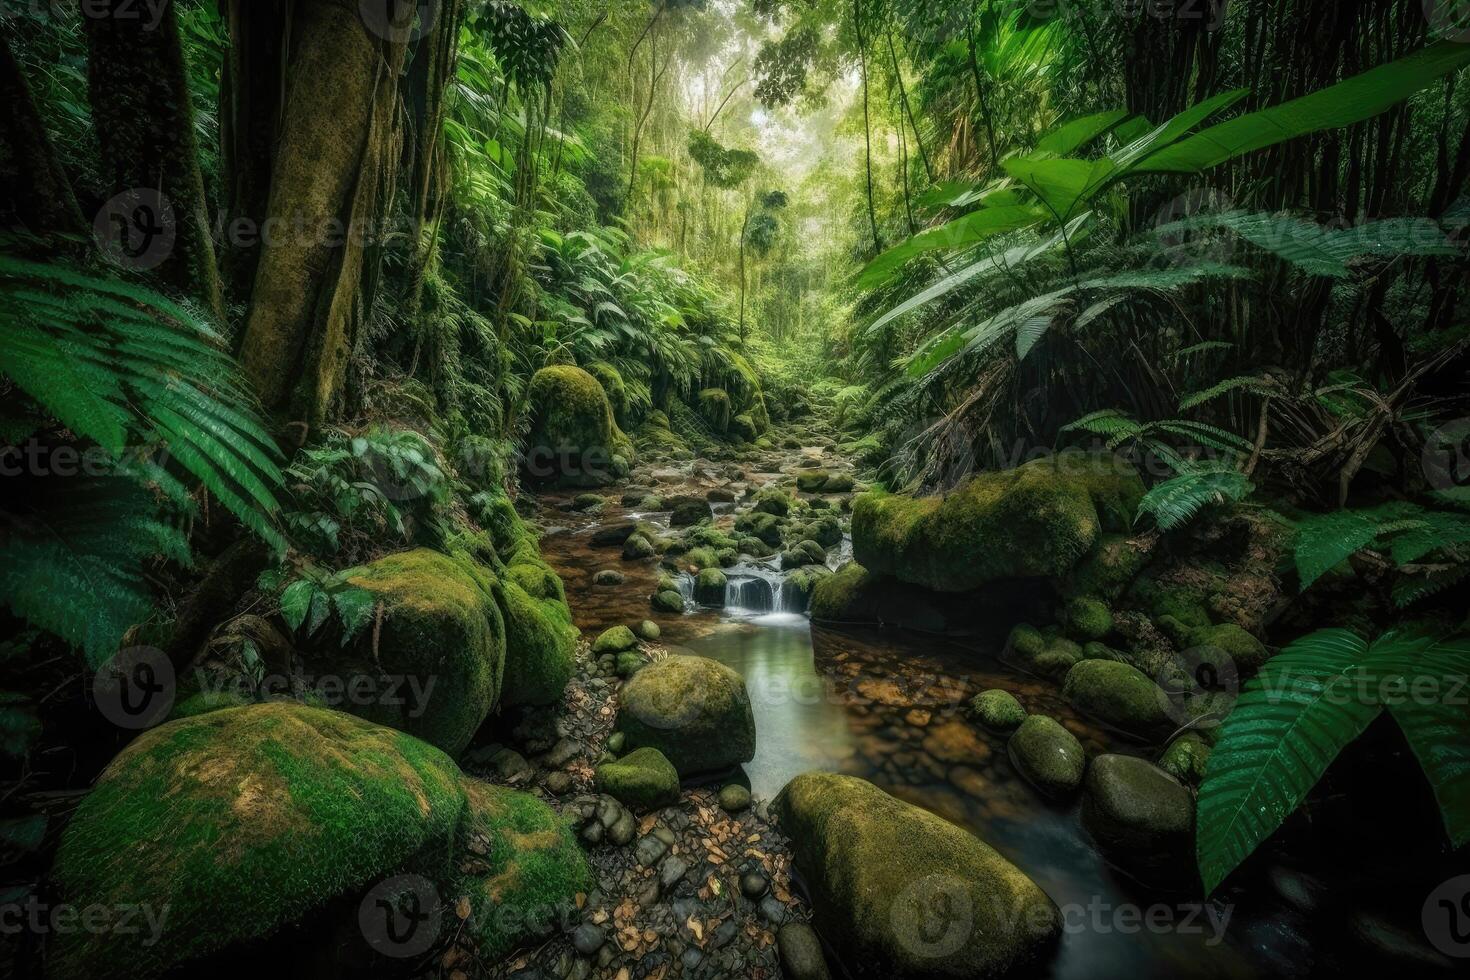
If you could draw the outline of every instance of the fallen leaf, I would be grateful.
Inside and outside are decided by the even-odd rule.
[[[696,941],[702,945],[704,940],[704,932],[703,925],[692,912],[685,924],[686,926],[694,936]]]
[[[461,920],[466,920],[470,917],[472,909],[470,899],[466,896],[462,896],[458,898],[455,907],[456,916]]]

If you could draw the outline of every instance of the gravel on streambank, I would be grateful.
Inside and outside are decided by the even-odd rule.
[[[596,886],[578,898],[578,908],[544,925],[544,939],[495,964],[478,963],[467,947],[452,945],[437,965],[444,976],[560,980],[641,980],[645,978],[781,978],[777,931],[789,925],[787,941],[808,939],[809,906],[792,889],[789,842],[772,824],[764,799],[732,815],[719,806],[720,781],[682,790],[678,804],[645,814],[632,813],[594,788],[594,768],[612,734],[621,680],[600,670],[585,641],[578,650],[577,669],[560,706],[529,711],[518,721],[505,719],[506,742],[471,749],[462,762],[467,772],[538,795],[569,820],[584,842]]]

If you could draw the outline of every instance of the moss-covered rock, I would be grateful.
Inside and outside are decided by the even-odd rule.
[[[968,707],[970,716],[986,728],[997,733],[1008,734],[1020,727],[1027,717],[1027,711],[1014,696],[1005,690],[991,689],[975,695],[971,700]]]
[[[697,396],[697,405],[700,415],[713,431],[723,435],[729,430],[732,414],[731,401],[726,391],[718,388],[708,388],[700,391]]]
[[[1086,764],[1085,753],[1079,741],[1057,721],[1047,716],[1034,714],[1026,717],[1008,741],[1007,747],[1010,758],[1017,771],[1044,795],[1050,798],[1063,798],[1072,794],[1080,784]]]
[[[671,509],[670,523],[672,527],[682,527],[694,525],[712,519],[713,511],[707,500],[695,497],[679,497],[667,501]]]
[[[819,582],[834,573],[824,565],[810,565],[792,572],[781,583],[781,608],[788,611],[806,611],[810,606],[812,597]]]
[[[1082,596],[1071,600],[1066,607],[1066,625],[1070,634],[1080,642],[1102,640],[1113,632],[1114,624],[1112,613],[1107,604],[1097,598]]]
[[[814,772],[797,776],[772,804],[792,842],[797,867],[811,891],[815,921],[831,943],[882,975],[900,978],[1000,978],[1037,962],[1049,951],[1060,932],[1061,920],[1055,905],[1037,885],[984,842],[943,819],[897,799],[856,777]],[[954,918],[936,918],[936,908],[966,913]]]
[[[530,423],[522,469],[532,483],[587,487],[603,486],[613,481],[612,457],[620,448],[626,453],[630,449],[617,443],[612,408],[601,384],[588,372],[571,365],[554,365],[543,368],[533,376],[527,392],[527,400]]]
[[[534,599],[512,580],[503,583],[501,608],[506,630],[506,651],[501,700],[504,705],[547,705],[559,702],[574,671],[577,631],[570,621],[570,614],[565,604],[554,600]]]
[[[624,543],[621,555],[622,560],[629,561],[639,561],[655,556],[657,552],[657,548],[649,537],[640,531],[629,536]]]
[[[1262,642],[1238,625],[1227,623],[1196,631],[1191,636],[1193,646],[1214,648],[1229,657],[1239,674],[1249,674],[1258,671],[1269,659],[1269,652]]]
[[[705,568],[696,575],[694,594],[696,601],[705,606],[718,607],[723,607],[725,603],[727,576],[718,568]]]
[[[754,498],[753,509],[754,513],[764,513],[773,515],[777,517],[787,517],[790,511],[792,502],[789,494],[777,487],[767,487],[759,491]]]
[[[832,473],[825,481],[821,488],[821,492],[831,494],[837,494],[850,493],[855,489],[856,483],[852,475],[847,473]]]
[[[455,755],[462,750],[501,696],[507,648],[503,586],[489,570],[464,557],[452,557],[424,548],[385,556],[357,570],[349,579],[350,584],[367,590],[382,607],[379,625],[360,634],[356,642],[341,650],[330,644],[305,656],[305,673],[318,678],[333,678],[333,691],[341,690],[341,698],[329,698],[329,704],[417,736]]]
[[[783,533],[782,519],[772,513],[758,512],[739,516],[735,524],[736,532],[746,536],[754,537],[771,547],[777,547],[782,543]]]
[[[598,789],[635,810],[649,810],[671,805],[678,801],[680,788],[679,775],[667,758],[657,748],[645,747],[631,752],[617,761],[605,763],[596,768],[595,779]]]
[[[533,795],[465,778],[466,806],[459,833],[459,863],[444,894],[469,898],[470,915],[465,924],[484,961],[496,961],[528,942],[545,935],[576,910],[577,894],[589,891],[594,883],[584,853],[567,824],[546,804]]]
[[[852,529],[855,559],[873,571],[941,592],[967,592],[1004,578],[1064,578],[1093,548],[1101,532],[1126,526],[1144,490],[1133,469],[1113,457],[1066,453],[1028,463],[1012,470],[979,474],[958,490],[940,499],[869,493],[856,497]]]
[[[624,685],[616,725],[630,747],[651,747],[659,749],[683,776],[723,769],[749,761],[755,755],[755,721],[743,678],[730,668],[706,658],[674,655],[645,667]]]
[[[638,639],[630,628],[624,625],[617,625],[604,630],[595,640],[592,647],[592,652],[595,656],[612,655],[635,648],[638,644]]]
[[[757,426],[750,413],[742,413],[733,416],[730,421],[729,434],[734,437],[747,442],[752,442],[760,435]]]
[[[675,614],[684,613],[684,599],[681,593],[675,589],[661,589],[652,596],[650,601],[652,608],[656,611]]]
[[[1210,745],[1198,733],[1190,731],[1183,734],[1176,738],[1167,746],[1158,763],[1160,768],[1186,785],[1197,786],[1202,779],[1211,751]]]
[[[1112,860],[1131,870],[1174,875],[1182,868],[1191,868],[1195,802],[1189,790],[1176,779],[1142,758],[1110,753],[1094,759],[1086,777],[1081,812],[1083,825]]]
[[[821,492],[832,474],[825,470],[808,470],[796,473],[796,481],[798,490],[802,492],[811,493]]]
[[[61,899],[77,906],[145,906],[168,911],[158,935],[109,930],[58,932],[50,950],[52,976],[154,977],[173,970],[187,976],[192,962],[227,949],[262,941],[340,897],[351,897],[388,874],[411,872],[431,878],[443,896],[466,895],[472,903],[471,929],[487,957],[501,956],[527,937],[525,919],[491,915],[492,907],[531,910],[569,901],[589,884],[585,858],[554,814],[533,797],[465,779],[445,753],[411,736],[338,712],[276,702],[218,711],[169,723],[142,734],[111,762],[69,823],[57,854],[54,875]]]
[[[1092,595],[1113,602],[1122,596],[1152,558],[1158,538],[1157,533],[1150,533],[1131,537],[1118,533],[1105,534],[1100,537],[1094,550],[1076,566],[1064,586],[1062,591],[1071,596]]]
[[[1082,657],[1081,647],[1076,643],[1056,634],[1054,630],[1042,631],[1028,624],[1018,624],[1010,633],[1003,655],[1006,661],[1031,673],[1059,681]]]
[[[1155,682],[1130,665],[1104,660],[1083,660],[1070,669],[1063,684],[1063,694],[1074,707],[1109,726],[1143,739],[1154,739],[1166,736],[1175,726],[1167,712],[1168,698]]]
[[[653,621],[648,619],[644,619],[631,628],[638,638],[645,641],[657,641],[661,636],[661,630],[658,624]]]
[[[615,422],[621,426],[629,426],[632,421],[629,415],[630,403],[625,383],[620,372],[610,364],[599,361],[587,365],[585,371],[596,379],[603,389],[613,413]]]

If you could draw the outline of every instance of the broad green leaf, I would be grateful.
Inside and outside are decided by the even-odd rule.
[[[878,256],[859,273],[856,283],[868,288],[881,284],[906,263],[917,256],[936,249],[953,249],[973,245],[987,238],[1029,227],[1044,219],[1044,213],[1033,206],[1012,205],[998,208],[982,208],[939,226],[922,231]]]
[[[1295,642],[1269,661],[1257,677],[1247,682],[1236,704],[1223,723],[1204,776],[1198,799],[1197,860],[1206,896],[1282,824],[1312,788],[1344,747],[1362,733],[1382,708],[1353,695],[1359,667],[1368,649],[1367,643],[1351,631],[1321,630]]]
[[[1312,133],[1348,126],[1379,114],[1450,73],[1470,63],[1470,45],[1442,40],[1404,58],[1378,67],[1302,97],[1221,123],[1149,155],[1135,168],[1139,172],[1200,172],[1255,150]]]
[[[287,587],[282,594],[280,601],[282,615],[287,624],[293,631],[297,631],[305,621],[317,589],[315,583],[305,579],[299,579]]]
[[[1056,218],[1066,221],[1075,209],[1091,198],[1090,192],[1100,187],[1115,170],[1114,164],[1106,157],[1091,161],[1070,158],[1038,159],[1014,157],[1003,162],[1003,166],[1009,174],[1029,188],[1045,203]]]
[[[1470,694],[1470,638],[1462,637],[1427,643],[1417,636],[1391,633],[1374,642],[1364,672],[1376,684],[1389,712],[1403,732],[1434,793],[1447,834],[1454,848],[1470,842],[1470,712],[1465,703]]]
[[[1113,129],[1130,115],[1126,110],[1111,110],[1074,119],[1060,126],[1038,141],[1035,150],[1061,157],[1065,157]]]
[[[345,645],[362,630],[371,617],[375,606],[375,599],[372,593],[360,587],[350,586],[333,593],[333,603],[344,626],[341,644]]]

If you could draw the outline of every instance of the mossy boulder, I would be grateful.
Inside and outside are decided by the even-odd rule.
[[[1083,656],[1081,647],[1076,643],[1051,631],[1043,631],[1027,624],[1018,624],[1010,633],[1003,656],[1005,660],[1031,673],[1056,680],[1062,679]]]
[[[632,627],[633,632],[637,635],[639,639],[646,641],[657,641],[661,636],[661,629],[657,623],[648,619],[644,619]]]
[[[968,707],[970,716],[986,728],[997,733],[1008,734],[1020,727],[1027,717],[1027,711],[1013,695],[1006,691],[998,689],[991,689],[975,695],[971,700]]]
[[[1090,552],[1104,531],[1127,526],[1143,493],[1142,483],[1129,465],[1111,456],[1066,453],[1030,462],[1012,470],[979,474],[958,490],[942,498],[866,493],[855,499],[852,533],[855,559],[870,570],[940,592],[966,592],[1003,579],[1028,578],[1062,579]]]
[[[694,595],[697,602],[704,606],[723,607],[725,603],[727,580],[725,573],[718,568],[705,568],[699,572],[695,579]]]
[[[856,483],[852,475],[848,473],[832,473],[825,481],[821,488],[821,492],[831,494],[837,494],[850,493],[855,489]]]
[[[1079,741],[1056,720],[1044,715],[1033,714],[1026,717],[1007,743],[1008,754],[1017,771],[1046,797],[1058,799],[1071,795],[1080,785],[1086,764],[1085,753]]]
[[[1074,707],[1108,726],[1137,737],[1150,740],[1167,736],[1175,726],[1168,713],[1168,697],[1154,681],[1130,665],[1106,660],[1083,660],[1068,670],[1063,685],[1063,694]]]
[[[757,512],[740,516],[736,521],[735,526],[737,533],[756,538],[768,546],[777,547],[783,542],[783,524],[781,518],[769,512]]]
[[[640,531],[632,534],[624,541],[621,557],[623,561],[639,561],[655,556],[657,552],[657,548],[647,535]]]
[[[1112,613],[1107,604],[1098,598],[1083,596],[1071,600],[1066,606],[1065,615],[1068,632],[1080,642],[1095,641],[1104,639],[1113,632],[1114,624]]]
[[[810,565],[792,572],[781,582],[781,608],[788,611],[804,611],[810,607],[812,597],[819,582],[834,573],[824,565]]]
[[[350,584],[367,590],[382,607],[380,625],[362,632],[354,643],[341,650],[330,644],[305,656],[305,673],[334,681],[328,704],[417,736],[454,755],[461,751],[500,698],[505,671],[507,632],[502,612],[506,602],[503,584],[487,569],[462,556],[450,557],[427,548],[388,555],[358,569],[349,579]]]
[[[697,396],[697,406],[700,415],[713,431],[722,435],[729,430],[732,413],[730,397],[725,390],[717,388],[708,388],[700,391]]]
[[[626,744],[632,748],[651,747],[661,750],[682,776],[725,769],[751,760],[755,752],[755,729],[753,713],[744,681],[738,673],[715,661],[695,656],[673,656],[654,662],[640,671],[624,685],[615,729],[626,734]]]
[[[824,470],[808,470],[796,473],[796,483],[799,491],[809,493],[821,492],[832,474]]]
[[[503,705],[547,705],[559,702],[573,673],[578,632],[571,622],[569,611],[564,603],[551,599],[535,599],[512,580],[503,583],[501,608],[506,630],[506,650],[501,699]]]
[[[684,597],[677,589],[661,589],[652,595],[650,601],[654,611],[676,614],[684,613]]]
[[[620,372],[613,366],[605,362],[594,362],[587,365],[585,371],[596,379],[603,389],[613,413],[615,422],[621,426],[628,426],[632,420],[629,415],[630,402],[625,383]]]
[[[1169,873],[1191,866],[1195,806],[1191,792],[1172,776],[1142,758],[1111,753],[1094,759],[1086,776],[1081,812],[1083,825],[1107,855],[1125,868]]]
[[[500,956],[525,939],[526,920],[491,915],[491,897],[504,909],[531,910],[568,902],[590,883],[585,859],[555,815],[535,798],[465,779],[449,757],[424,741],[337,711],[277,702],[216,711],[166,724],[138,736],[106,769],[67,825],[53,871],[60,899],[76,906],[146,905],[169,910],[160,933],[58,932],[49,951],[52,976],[150,977],[188,971],[201,957],[263,941],[340,897],[352,897],[388,874],[415,872],[434,881],[441,896],[467,895],[474,911],[471,928],[486,956]],[[490,855],[483,868],[461,863],[467,848]]]
[[[764,513],[773,515],[777,517],[786,517],[790,511],[792,502],[789,494],[779,488],[773,487],[762,488],[756,495],[752,508],[755,513]]]
[[[625,805],[637,810],[657,809],[678,802],[680,789],[679,774],[665,756],[657,748],[645,747],[631,752],[618,760],[597,766],[595,776],[597,788]]]
[[[1227,623],[1196,631],[1191,636],[1193,646],[1208,647],[1221,652],[1228,656],[1240,674],[1249,674],[1258,671],[1269,659],[1269,652],[1263,643],[1240,626],[1233,623]]]
[[[532,483],[584,487],[604,486],[616,479],[611,462],[616,451],[629,452],[628,447],[619,444],[612,408],[602,386],[593,375],[573,365],[554,365],[543,368],[532,377],[527,393],[527,400],[530,423],[523,466],[525,474]]]
[[[1153,557],[1159,535],[1152,533],[1132,537],[1119,533],[1107,533],[1100,537],[1094,550],[1075,567],[1062,590],[1069,595],[1092,595],[1113,602],[1123,595]]]
[[[604,630],[595,640],[592,647],[592,652],[595,656],[614,655],[635,648],[638,644],[638,638],[630,628],[624,625],[617,625]]]
[[[729,428],[730,435],[746,442],[754,442],[759,434],[756,424],[751,415],[747,413],[742,413],[733,416],[730,421]]]
[[[670,523],[672,527],[682,527],[694,525],[709,520],[713,517],[713,511],[708,501],[698,497],[681,497],[667,501],[671,509]]]
[[[791,842],[797,867],[810,890],[816,924],[832,944],[881,975],[899,978],[1000,978],[1037,963],[1049,952],[1061,931],[1058,908],[1034,882],[983,841],[941,818],[892,797],[866,781],[848,776],[810,771],[793,779],[772,804]],[[956,918],[936,918],[936,908],[963,913]]]

